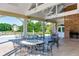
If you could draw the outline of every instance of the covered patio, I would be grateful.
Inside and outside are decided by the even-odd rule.
[[[58,3],[60,4],[56,3],[23,3],[25,4],[21,3],[3,3],[5,4],[0,4],[0,11],[1,17],[4,16],[12,16],[17,18],[22,19],[23,25],[23,31],[21,37],[21,39],[10,40],[8,44],[4,43],[5,44],[0,44],[1,45],[0,48],[1,49],[3,50],[0,50],[1,51],[0,55],[7,56],[19,56],[17,55],[22,56],[34,55],[37,56],[37,55],[40,56],[38,55],[43,56],[70,56],[74,55],[72,56],[77,55],[75,56],[79,55],[78,50],[79,50],[78,46],[79,48],[79,43],[78,41],[68,40],[69,39],[68,36],[69,38],[68,33],[69,33],[66,28],[66,24],[64,22],[65,20],[69,20],[65,18],[70,15],[78,14],[79,4],[75,3],[60,3],[62,4]],[[27,22],[29,19],[34,20],[42,21],[43,39],[42,37],[42,40],[39,36],[39,39],[34,36],[33,37],[35,40],[36,41],[32,40],[29,41],[28,37],[29,38],[27,31],[27,23],[29,22]],[[51,22],[52,24],[52,26],[51,31],[52,29],[51,35],[50,37],[46,37],[45,34],[43,26],[45,26],[45,22]],[[58,36],[62,36],[58,34],[58,31],[60,31],[58,28],[58,26],[62,25],[61,24],[65,25],[65,35],[63,34],[64,36],[60,37]],[[5,49],[7,46],[7,52],[5,53],[6,50]],[[32,43],[29,43],[30,42]]]

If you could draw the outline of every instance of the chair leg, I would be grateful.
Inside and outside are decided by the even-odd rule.
[[[57,43],[57,48],[59,48],[59,40],[57,40],[56,45]]]

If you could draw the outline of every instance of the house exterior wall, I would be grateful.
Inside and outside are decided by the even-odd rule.
[[[58,35],[60,38],[64,38],[64,34],[63,30],[64,26],[64,17],[61,17],[55,20],[57,20],[57,31]],[[60,30],[59,31],[59,29],[60,29]]]
[[[64,26],[64,17],[59,17],[61,18],[52,19],[54,20],[58,23],[52,23],[52,33],[57,33],[59,37],[63,38],[64,36],[64,32],[59,32],[58,29],[61,25],[62,23]],[[62,30],[62,29],[61,28],[61,30]]]
[[[79,14],[74,14],[76,15],[65,16],[64,19],[65,33],[65,38],[68,39],[70,38],[69,32],[71,31],[75,32],[79,32]]]
[[[64,24],[64,17],[59,17],[61,18],[54,19],[56,20],[58,25],[63,24]]]

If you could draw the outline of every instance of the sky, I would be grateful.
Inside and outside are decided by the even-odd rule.
[[[4,17],[0,17],[0,23],[7,23],[12,25],[15,24],[19,26],[23,24],[19,19],[15,17],[5,16]],[[39,21],[33,20],[31,21],[35,23]]]
[[[23,24],[22,23],[18,18],[14,17],[4,16],[6,17],[0,17],[0,23],[7,23],[13,25],[11,24],[15,24],[19,26]]]
[[[20,22],[20,19],[15,17],[5,16],[4,17],[0,17],[0,23],[7,23],[12,25],[15,24],[19,26],[21,26],[23,24],[21,20]],[[31,21],[35,23],[39,21],[33,20]]]

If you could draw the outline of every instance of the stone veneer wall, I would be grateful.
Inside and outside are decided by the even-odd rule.
[[[67,39],[71,38],[69,36],[69,33],[70,31],[79,32],[79,14],[74,14],[76,15],[65,16],[64,19],[65,33],[65,38]]]

